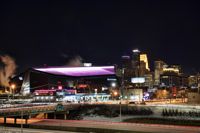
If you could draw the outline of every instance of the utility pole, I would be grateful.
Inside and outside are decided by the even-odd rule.
[[[121,96],[121,99],[123,97],[122,95],[124,95],[124,93],[122,92],[124,88],[124,71],[126,70],[124,68],[122,68],[122,86],[120,87],[121,89],[120,89],[120,96]],[[127,92],[126,93],[127,93]],[[126,94],[127,95],[127,94]]]
[[[120,123],[122,121],[122,117],[121,110],[121,95],[120,97]]]
[[[122,92],[124,88],[124,68],[122,68],[122,84],[120,88],[120,123],[122,120],[122,113],[121,115],[122,106],[121,108],[122,101],[123,95],[122,97],[123,93]]]

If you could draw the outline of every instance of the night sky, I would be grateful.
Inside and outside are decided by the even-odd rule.
[[[44,64],[51,66],[57,66],[66,64],[66,57],[73,55],[79,55],[87,62],[91,62],[97,65],[104,65],[119,64],[121,55],[129,54],[133,48],[138,48],[142,51],[147,53],[152,67],[153,61],[159,59],[163,60],[170,64],[179,64],[183,66],[186,71],[198,71],[200,67],[200,10],[198,1],[184,0],[177,1],[173,0],[162,0],[158,1],[152,0],[122,1],[111,1],[93,0],[89,1],[81,0],[63,1],[27,0],[23,0],[10,1],[0,1],[0,54],[8,54],[15,58],[18,66],[19,71],[29,67],[40,66]]]

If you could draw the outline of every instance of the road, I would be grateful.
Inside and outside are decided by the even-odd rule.
[[[200,133],[200,127],[186,126],[180,126],[168,125],[150,124],[143,124],[129,123],[115,122],[97,121],[78,120],[65,120],[47,119],[29,119],[29,122],[27,122],[31,125],[48,126],[68,127],[74,127],[91,128],[110,129],[117,130],[132,131],[136,131],[154,133]],[[12,123],[15,121],[11,118],[8,118],[7,123]],[[3,123],[3,119],[0,119],[0,123]],[[20,118],[17,123],[20,124],[21,122]],[[33,130],[35,130],[34,128]]]
[[[37,121],[37,122],[30,124],[32,125],[51,126],[59,126],[74,127],[78,127],[93,128],[112,129],[116,130],[135,131],[147,132],[154,133],[200,133],[200,127],[184,126],[163,125],[155,124],[141,124],[131,123],[113,122],[95,121],[91,121],[79,120],[81,121],[75,120],[47,120],[47,119],[45,120]]]
[[[23,128],[23,133],[78,133],[76,132],[72,132],[60,131],[50,130],[36,129],[31,129]],[[0,127],[0,133],[21,133],[21,129],[20,128],[8,127]]]

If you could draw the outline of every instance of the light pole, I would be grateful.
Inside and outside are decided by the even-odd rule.
[[[123,95],[122,92],[124,88],[124,68],[122,68],[122,85],[120,86],[120,90],[119,91],[120,91],[120,123],[122,119],[122,114],[121,114],[121,105],[122,103],[121,102],[122,102]],[[127,93],[127,92],[126,92]],[[127,94],[126,95],[127,95]]]
[[[120,93],[120,123],[122,119],[121,108],[121,101],[122,97]]]
[[[12,96],[14,100],[14,91],[16,86],[17,85],[13,84],[11,86],[12,92]]]
[[[116,90],[114,90],[114,87],[116,89],[116,83],[114,82],[111,83],[112,94],[112,98],[113,102],[114,100],[113,94],[115,97],[117,94]]]

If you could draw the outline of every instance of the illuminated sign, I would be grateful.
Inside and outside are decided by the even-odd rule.
[[[92,65],[92,63],[84,63],[83,65],[86,67],[91,67]]]
[[[53,93],[57,90],[35,90],[34,94],[36,95],[47,94],[53,95]]]
[[[59,96],[63,96],[64,94],[64,92],[57,92],[55,93]]]
[[[107,81],[116,81],[118,79],[114,78],[107,78]]]
[[[57,104],[56,109],[55,111],[60,112],[60,111],[64,111],[64,106],[61,104]]]
[[[85,84],[81,84],[77,86],[80,88],[86,88],[88,86]]]
[[[131,78],[131,82],[134,83],[144,83],[145,82],[145,78],[143,77],[139,77],[135,78]]]

